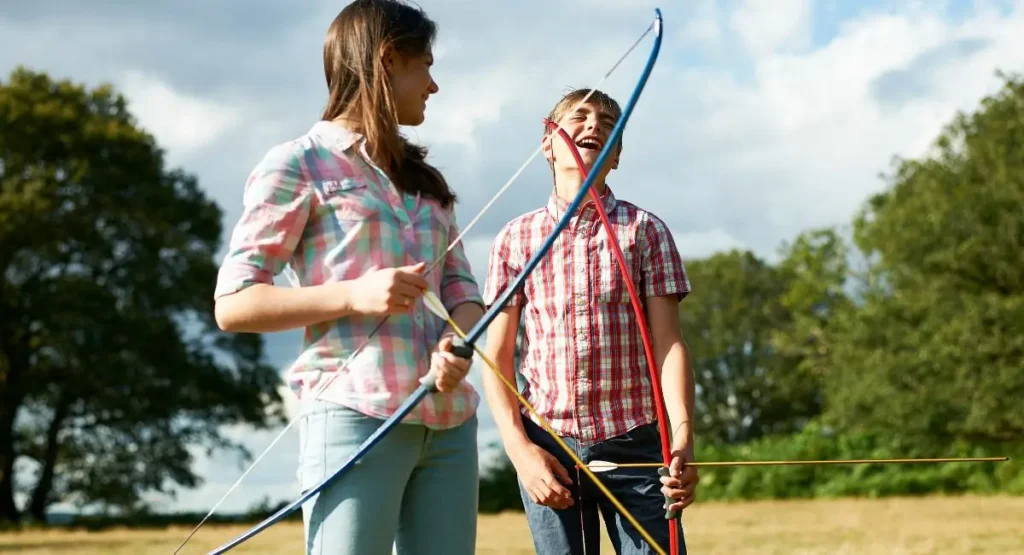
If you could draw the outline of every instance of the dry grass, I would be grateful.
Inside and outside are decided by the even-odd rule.
[[[684,517],[690,554],[779,554],[794,555],[817,554],[884,554],[892,555],[938,553],[963,554],[990,553],[1024,553],[1024,497],[932,497],[920,499],[852,500],[697,504]],[[64,554],[89,555],[169,555],[188,532],[184,527],[164,530],[116,530],[99,533],[55,531],[38,531],[15,534],[0,534],[0,552],[30,555]],[[534,553],[525,520],[520,513],[481,517],[477,553],[484,555]],[[240,554],[301,553],[301,524],[291,522],[274,526],[231,552]],[[245,527],[209,527],[204,527],[182,553],[205,553],[241,532]],[[614,553],[606,537],[602,553]]]

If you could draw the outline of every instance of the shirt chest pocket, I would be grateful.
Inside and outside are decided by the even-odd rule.
[[[339,221],[356,223],[355,222],[380,219],[380,203],[373,195],[367,183],[356,179],[318,181],[316,189],[322,205],[327,212]]]
[[[623,274],[623,270],[611,244],[601,241],[596,249],[592,263],[593,272],[592,276],[597,300],[602,303],[616,304],[623,303],[630,303],[629,289],[626,278]],[[632,281],[637,294],[643,301],[641,278],[638,264],[639,260],[633,244],[625,238],[620,237],[619,241],[626,272],[628,272],[628,279]]]

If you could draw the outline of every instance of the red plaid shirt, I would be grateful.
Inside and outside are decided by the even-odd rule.
[[[600,218],[588,197],[549,251],[526,280],[522,289],[510,299],[508,306],[521,306],[526,341],[519,370],[526,380],[524,396],[560,435],[576,437],[585,442],[598,442],[656,420],[656,410],[640,331],[627,289]],[[681,300],[691,289],[681,258],[665,223],[649,212],[615,198],[608,187],[602,201],[640,297],[675,295]],[[515,218],[501,229],[491,247],[484,297],[488,306],[493,305],[551,233],[569,205],[552,194],[547,206]]]

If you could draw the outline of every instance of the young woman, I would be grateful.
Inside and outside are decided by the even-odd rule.
[[[438,295],[461,328],[468,329],[483,315],[480,293],[461,245],[452,250],[434,272],[425,271],[458,235],[453,208],[455,197],[442,175],[425,161],[426,150],[403,139],[398,126],[423,123],[427,99],[439,90],[430,73],[435,24],[421,11],[393,0],[357,0],[342,10],[327,32],[323,59],[330,99],[322,117],[305,135],[272,148],[251,174],[244,189],[244,207],[217,280],[215,317],[223,330],[243,332],[266,332],[305,327],[303,350],[288,372],[288,383],[299,398],[302,411],[298,476],[303,491],[317,484],[346,461],[433,369],[440,392],[427,398],[355,467],[303,507],[307,554],[389,554],[395,541],[399,553],[472,554],[475,546],[478,460],[476,443],[478,394],[464,379],[470,362],[451,354],[453,332],[419,300],[426,289]],[[284,270],[296,287],[275,287],[273,277]]]

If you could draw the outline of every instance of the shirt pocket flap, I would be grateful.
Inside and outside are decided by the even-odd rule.
[[[364,190],[368,188],[367,183],[358,179],[348,178],[348,179],[320,181],[320,188],[325,196],[335,195],[336,194],[360,190]]]

